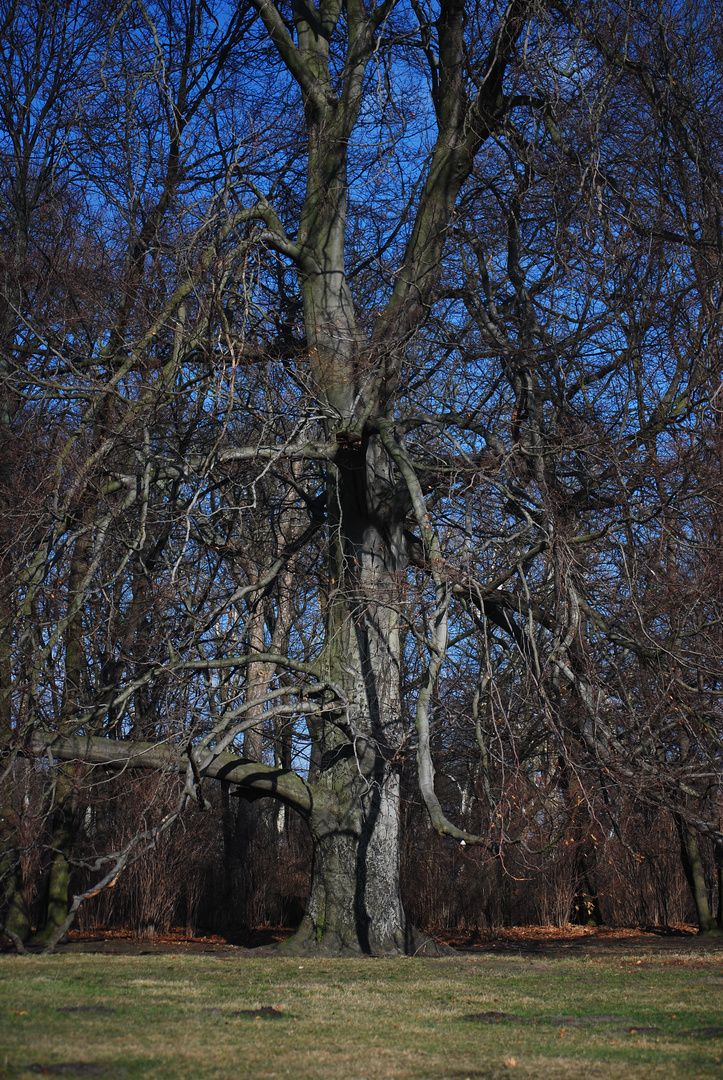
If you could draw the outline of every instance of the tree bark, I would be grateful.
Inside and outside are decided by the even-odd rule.
[[[703,864],[695,834],[686,824],[680,815],[675,814],[675,822],[681,845],[681,858],[684,872],[695,905],[700,935],[716,936],[722,932],[719,922],[712,913],[709,901]]]
[[[16,935],[23,943],[30,936],[31,928],[25,897],[24,886],[20,853],[16,848],[8,847],[0,853],[0,880],[4,886],[4,895],[1,900],[3,911],[2,926],[10,935]]]
[[[74,814],[73,779],[63,767],[58,778],[56,799],[52,819],[51,845],[54,852],[47,883],[40,926],[33,939],[38,942],[50,942],[62,926],[68,914],[69,906],[70,867],[68,858],[75,836],[73,821]]]
[[[399,824],[399,777],[392,769],[381,769],[379,781],[368,786],[354,775],[356,763],[347,760],[336,767],[337,782],[350,784],[346,806],[331,819],[313,815],[310,824],[314,845],[311,891],[306,911],[299,930],[282,948],[283,952],[292,954],[315,953],[319,955],[388,955],[412,954],[425,947],[426,939],[413,928],[403,909],[400,888]]]
[[[406,565],[401,514],[391,503],[392,481],[391,467],[377,438],[368,437],[343,452],[329,476],[329,586],[326,601],[325,675],[345,692],[345,707],[312,722],[312,734],[321,749],[321,766],[316,788],[326,794],[321,813],[313,809],[308,819],[314,845],[310,900],[299,932],[286,947],[292,951],[313,950],[323,954],[356,954],[393,955],[414,952],[424,945],[424,938],[413,930],[403,909],[400,886],[400,779],[397,759],[402,743],[399,679],[399,585]]]

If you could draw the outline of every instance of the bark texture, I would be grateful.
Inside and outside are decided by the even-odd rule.
[[[283,951],[293,954],[312,952],[321,955],[395,955],[415,953],[426,941],[414,930],[404,912],[400,892],[399,833],[399,777],[388,769],[387,775],[361,793],[362,784],[357,777],[355,797],[350,797],[346,813],[334,815],[334,820],[312,819],[311,826],[314,843],[311,892],[301,927],[295,936],[283,946]]]

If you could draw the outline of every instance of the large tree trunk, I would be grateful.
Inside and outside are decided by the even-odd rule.
[[[320,771],[315,787],[323,797],[320,811],[313,806],[308,818],[314,845],[311,891],[302,926],[284,950],[332,955],[356,954],[393,955],[417,952],[426,940],[412,928],[403,909],[400,886],[400,786],[399,761],[403,740],[400,703],[400,589],[406,566],[401,507],[394,505],[392,468],[377,438],[372,435],[344,449],[328,478],[329,534],[329,579],[326,606],[325,674],[345,693],[344,707],[321,713],[309,726],[320,751]]]
[[[312,816],[311,827],[314,845],[311,891],[304,918],[297,934],[283,946],[283,951],[295,954],[313,952],[323,955],[389,955],[410,954],[424,947],[426,941],[410,924],[403,910],[400,888],[399,807],[399,777],[392,769],[384,768],[377,782],[369,786],[353,775],[357,764],[347,760],[335,768],[338,781],[346,773],[347,805],[331,820]]]
[[[323,953],[396,954],[415,951],[424,940],[412,930],[403,910],[400,888],[400,779],[397,758],[402,742],[399,691],[399,584],[405,565],[401,521],[388,504],[392,484],[389,463],[377,440],[371,437],[344,451],[329,477],[329,587],[326,602],[326,638],[325,665],[330,679],[345,691],[345,709],[320,718],[313,733],[321,748],[321,764],[317,787],[326,791],[332,811],[311,814],[309,820],[314,846],[311,892],[303,924],[290,949],[314,948]]]
[[[325,92],[308,94],[305,104],[309,143],[306,193],[297,237],[305,259],[300,275],[312,384],[326,416],[327,434],[340,448],[327,473],[328,580],[321,596],[325,624],[324,675],[342,691],[343,701],[334,700],[308,724],[320,770],[316,782],[324,811],[313,810],[307,817],[314,845],[311,893],[301,928],[286,948],[295,951],[315,950],[324,954],[396,954],[414,951],[422,942],[409,927],[402,905],[400,887],[400,784],[397,759],[402,743],[399,691],[399,620],[400,584],[406,565],[402,525],[407,507],[394,506],[394,481],[390,462],[377,436],[370,433],[364,421],[379,410],[376,394],[369,400],[362,341],[344,268],[347,188],[347,145],[361,99],[361,62],[357,86],[351,78],[350,96],[340,102],[332,92],[328,71],[328,38],[309,28],[302,17],[296,17],[300,48],[306,52]]]

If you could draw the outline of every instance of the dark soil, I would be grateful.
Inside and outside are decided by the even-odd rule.
[[[680,954],[723,953],[723,937],[700,937],[694,926],[618,928],[605,927],[593,928],[569,925],[564,927],[524,927],[451,931],[428,927],[424,932],[436,942],[462,954],[491,954],[528,957],[533,962],[573,955],[619,956],[623,963],[644,966],[682,962]],[[292,935],[295,930],[281,927],[265,927],[223,937],[213,934],[194,936],[178,928],[168,933],[140,936],[130,931],[100,928],[89,931],[70,930],[68,942],[58,947],[58,953],[91,953],[137,955],[212,954],[222,959],[246,955],[252,950],[276,945]],[[28,952],[42,952],[42,947],[30,945]],[[2,951],[13,952],[15,947],[7,942]],[[710,981],[723,981],[717,977],[710,977]],[[656,953],[654,958],[644,954]]]
[[[94,1063],[78,1062],[68,1062],[64,1063],[43,1065],[39,1064],[33,1064],[27,1067],[28,1071],[42,1075],[68,1075],[85,1077],[106,1075],[109,1070],[106,1066]]]
[[[283,1012],[281,1009],[271,1006],[264,1006],[254,1010],[244,1009],[246,1010],[238,1010],[231,1013],[232,1017],[245,1017],[255,1019],[263,1018],[268,1019],[292,1018],[292,1014]]]

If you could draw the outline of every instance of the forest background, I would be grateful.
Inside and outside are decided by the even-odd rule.
[[[457,0],[244,0],[0,1],[0,590],[0,876],[5,936],[57,944],[75,919],[161,929],[173,923],[228,932],[265,922],[301,923],[292,950],[399,954],[426,947],[418,927],[550,922],[666,923],[693,917],[704,934],[723,929],[723,843],[721,773],[721,321],[723,317],[723,38],[717,6],[704,0],[659,3]]]

